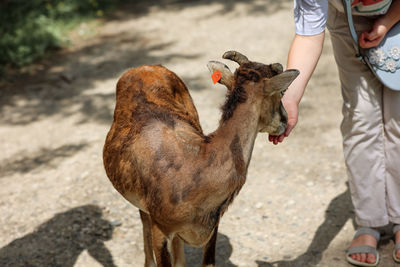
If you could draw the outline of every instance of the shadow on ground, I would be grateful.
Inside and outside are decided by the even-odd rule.
[[[65,118],[73,115],[80,114],[82,118],[78,123],[92,122],[109,124],[112,119],[112,109],[115,97],[114,92],[110,93],[97,92],[93,93],[87,92],[96,88],[96,84],[111,78],[115,78],[114,88],[119,75],[128,68],[145,64],[165,64],[174,59],[186,60],[195,58],[197,56],[178,54],[168,54],[161,56],[151,56],[152,51],[160,51],[173,44],[169,43],[147,43],[146,38],[138,35],[133,28],[129,34],[120,33],[112,36],[100,36],[96,42],[71,52],[61,52],[41,62],[39,68],[30,73],[16,75],[7,82],[0,83],[0,90],[2,94],[0,101],[0,124],[24,125],[53,116],[58,116]]]
[[[160,9],[170,11],[181,11],[182,9],[196,7],[205,6],[213,4],[221,5],[219,11],[213,14],[216,16],[232,13],[235,15],[235,8],[239,5],[246,7],[246,12],[250,15],[254,15],[258,14],[267,15],[279,11],[285,4],[293,2],[290,0],[282,0],[280,1],[272,0],[199,0],[135,0],[123,5],[128,12],[115,12],[108,17],[108,19],[123,19],[130,15],[138,17],[150,15],[153,9]]]
[[[233,249],[228,237],[224,234],[218,233],[217,239],[216,254],[216,265],[223,267],[237,267],[229,259],[232,254]],[[196,248],[188,246],[185,246],[185,255],[188,267],[197,267],[201,266],[203,254],[203,248]]]
[[[24,125],[53,116],[68,117],[79,113],[82,118],[78,123],[92,122],[108,124],[112,121],[112,109],[114,101],[114,93],[86,93],[94,88],[96,84],[110,78],[117,80],[119,74],[128,68],[145,64],[166,64],[175,60],[194,60],[201,55],[189,55],[180,51],[176,53],[159,53],[169,47],[174,46],[174,42],[165,43],[158,40],[148,40],[144,34],[133,26],[129,31],[93,37],[93,41],[79,49],[50,53],[47,58],[29,68],[31,70],[23,74],[17,73],[7,75],[5,80],[0,81],[0,124]],[[222,14],[232,13],[238,4],[244,5],[248,14],[258,13],[267,15],[278,10],[286,2],[291,0],[280,1],[232,0],[204,0],[200,1],[192,0],[136,0],[124,5],[105,18],[105,22],[110,21],[122,21],[143,16],[151,16],[154,9],[166,9],[176,13],[185,8],[218,4],[222,6],[214,16],[218,16]],[[191,78],[190,82],[196,85],[196,81]],[[155,51],[160,56],[154,56]]]
[[[52,149],[47,148],[43,148],[38,151],[27,156],[22,151],[9,159],[4,160],[0,165],[0,178],[8,175],[12,175],[16,173],[24,174],[35,170],[44,166],[48,168],[56,167],[59,162],[66,158],[73,156],[73,155],[88,146],[85,144],[73,144],[69,145],[65,145]]]
[[[341,230],[348,220],[351,219],[355,228],[355,218],[353,205],[352,205],[350,193],[347,186],[347,190],[334,198],[329,205],[325,212],[325,219],[321,225],[318,228],[311,243],[308,247],[306,252],[292,260],[285,260],[273,262],[256,261],[258,267],[273,267],[316,266],[321,261],[323,252],[327,249],[330,243]],[[338,257],[342,257],[344,255],[338,255]]]
[[[111,254],[103,242],[112,238],[113,227],[110,222],[102,219],[102,211],[98,206],[90,205],[75,208],[62,213],[56,214],[53,218],[41,225],[32,233],[13,241],[4,247],[0,249],[0,266],[8,267],[37,266],[56,266],[73,267],[79,255],[85,250],[98,262],[104,266],[110,267],[115,266]]]

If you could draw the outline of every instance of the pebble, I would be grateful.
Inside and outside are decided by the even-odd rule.
[[[88,170],[87,172],[86,170],[85,172],[81,174],[80,178],[82,179],[86,178],[89,174]]]
[[[259,202],[257,202],[255,206],[255,208],[260,209],[263,205],[263,203]]]
[[[118,227],[122,225],[122,222],[118,220],[114,220],[110,222],[111,225],[115,227]]]

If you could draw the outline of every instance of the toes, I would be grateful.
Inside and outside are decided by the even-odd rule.
[[[400,250],[397,250],[396,255],[397,258],[400,259]]]
[[[367,254],[366,253],[362,253],[361,255],[360,253],[360,260],[358,261],[363,262],[365,263],[367,258]]]
[[[368,263],[374,263],[376,262],[376,258],[374,254],[368,253],[370,254],[363,253],[359,253],[361,254],[351,254],[350,257],[354,260],[361,262]],[[395,255],[399,258],[400,258],[400,251],[397,251],[399,252]]]
[[[376,259],[375,255],[373,254],[367,254],[367,263],[375,263]]]

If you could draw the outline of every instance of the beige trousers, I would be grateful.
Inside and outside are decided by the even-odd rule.
[[[386,225],[390,222],[400,224],[400,92],[393,91],[382,85],[379,81],[360,60],[355,57],[355,52],[349,32],[345,15],[330,5],[327,26],[330,32],[336,62],[338,67],[343,99],[343,119],[341,127],[344,155],[349,177],[350,190],[355,211],[357,223],[361,226],[370,227],[377,227]],[[373,22],[373,18],[354,16],[356,28],[359,32],[370,29]]]

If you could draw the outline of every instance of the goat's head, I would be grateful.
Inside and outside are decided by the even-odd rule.
[[[288,87],[299,74],[299,70],[289,70],[283,71],[282,65],[278,63],[267,65],[260,63],[249,61],[247,57],[235,51],[228,51],[223,56],[224,59],[229,59],[236,62],[240,65],[233,74],[225,64],[215,61],[210,61],[207,66],[211,72],[220,71],[221,75],[220,83],[225,85],[230,92],[239,88],[243,89],[248,94],[254,94],[258,97],[262,98],[261,111],[259,121],[259,131],[268,133],[272,135],[278,135],[283,134],[287,126],[288,118],[286,111],[281,102],[281,98]]]

